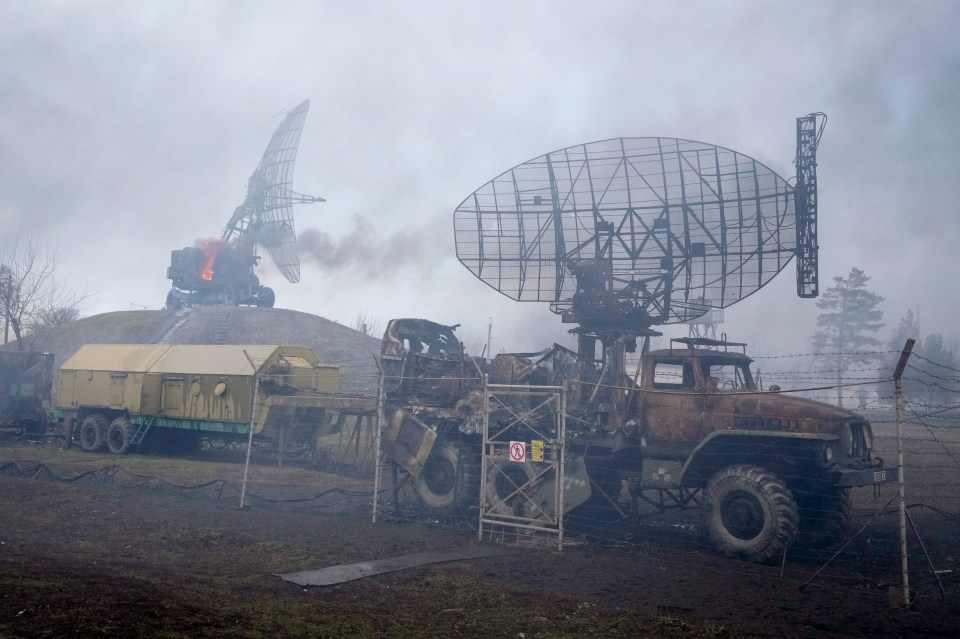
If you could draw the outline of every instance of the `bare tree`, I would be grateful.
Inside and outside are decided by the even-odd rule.
[[[4,315],[4,344],[8,341],[11,331],[16,340],[18,349],[24,350],[24,338],[30,335],[38,335],[45,330],[78,318],[80,306],[91,294],[77,294],[66,290],[54,277],[58,263],[56,249],[48,244],[42,244],[34,236],[18,236],[5,239],[0,246],[0,310]]]
[[[379,330],[379,320],[375,318],[369,318],[366,311],[361,310],[357,314],[351,327],[365,335],[372,336],[377,336]]]

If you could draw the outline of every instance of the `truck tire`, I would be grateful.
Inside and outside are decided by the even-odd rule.
[[[430,510],[440,514],[459,514],[479,505],[479,455],[472,455],[470,447],[446,440],[437,440],[421,472],[414,482],[415,489],[423,504]]]
[[[106,439],[109,451],[114,454],[126,454],[129,450],[134,433],[128,418],[124,416],[115,418],[108,426]]]
[[[844,536],[852,522],[852,501],[849,489],[834,489],[818,494],[806,493],[798,495],[799,529],[796,537],[799,542],[811,548],[820,549],[828,547]]]
[[[484,502],[486,512],[493,514],[529,518],[535,518],[545,510],[545,505],[536,503],[537,495],[529,488],[521,494],[518,489],[537,477],[537,470],[530,461],[514,462],[504,460],[502,463],[488,463]],[[552,515],[553,508],[548,509]]]
[[[104,416],[97,414],[91,414],[86,417],[81,424],[79,434],[80,444],[82,449],[89,452],[94,452],[103,449],[106,445],[106,433],[108,422]]]
[[[717,472],[704,487],[702,504],[704,525],[715,547],[726,556],[743,558],[760,564],[780,556],[794,539],[798,522],[798,509],[791,492],[780,478],[765,469],[752,465],[743,464],[727,467]]]
[[[262,287],[258,295],[257,294],[256,304],[258,307],[273,308],[275,304],[275,293],[273,289],[269,287]]]

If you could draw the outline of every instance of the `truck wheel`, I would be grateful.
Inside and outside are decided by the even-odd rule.
[[[414,482],[415,489],[424,505],[429,509],[443,514],[455,514],[478,504],[479,500],[479,476],[478,459],[470,453],[471,449],[466,446],[461,446],[454,442],[437,440],[420,474]]]
[[[109,424],[107,431],[107,446],[110,452],[114,454],[124,454],[128,452],[133,437],[133,433],[131,425],[127,417],[118,417]]]
[[[716,548],[726,556],[743,558],[759,563],[768,561],[782,554],[797,533],[798,509],[791,493],[784,482],[774,474],[759,467],[744,464],[727,467],[716,473],[707,483],[703,493],[703,520],[707,531]]]
[[[537,476],[537,472],[531,461],[519,462],[505,461],[501,464],[488,464],[488,472],[484,499],[486,511],[493,514],[504,515],[526,518],[536,518],[545,510],[552,513],[553,508],[536,502],[539,495],[535,494],[536,488],[529,487],[522,492],[518,490]]]
[[[849,489],[832,489],[827,492],[817,494],[807,493],[798,496],[799,512],[799,528],[796,539],[810,548],[819,549],[829,547],[844,535],[852,523],[852,502]]]
[[[103,449],[106,445],[106,433],[108,422],[106,418],[101,415],[95,414],[87,416],[81,424],[79,436],[81,447],[84,451],[93,452]]]
[[[268,287],[263,287],[260,291],[256,301],[256,306],[267,308],[273,308],[275,304],[275,293],[273,289]]]

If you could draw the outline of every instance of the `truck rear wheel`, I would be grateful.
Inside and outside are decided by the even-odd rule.
[[[471,456],[469,447],[450,441],[437,440],[420,474],[414,482],[415,489],[424,505],[429,509],[444,514],[456,514],[479,504],[479,470],[476,459]]]
[[[98,414],[87,415],[81,424],[79,436],[81,448],[86,451],[91,452],[97,451],[103,449],[106,445],[106,433],[108,422],[106,418]]]
[[[133,436],[131,425],[127,417],[118,417],[109,424],[107,431],[107,446],[110,452],[114,454],[124,454],[128,452]]]
[[[256,305],[260,307],[269,308],[273,308],[275,304],[275,294],[274,290],[268,287],[262,287],[256,299]]]
[[[852,520],[852,502],[849,489],[833,489],[819,494],[807,493],[797,495],[799,507],[799,529],[797,535],[798,541],[814,549],[820,549],[828,547],[842,537],[850,527]]]
[[[716,548],[728,557],[739,557],[760,563],[766,562],[782,554],[795,537],[798,521],[798,509],[791,492],[779,477],[760,467],[743,464],[725,468],[716,473],[707,483],[703,493],[703,520],[707,531]]]

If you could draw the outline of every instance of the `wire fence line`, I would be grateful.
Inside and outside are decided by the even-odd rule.
[[[784,556],[764,567],[721,557],[706,536],[695,493],[684,509],[666,507],[676,504],[632,497],[629,485],[609,481],[602,485],[604,494],[582,504],[566,517],[566,543],[608,548],[615,552],[650,553],[669,563],[705,562],[705,569],[733,577],[755,576],[806,587],[884,588],[897,586],[900,572],[896,510],[897,484],[851,490],[849,501],[812,507],[801,493],[792,495],[808,519],[845,523],[846,531],[835,544],[824,547],[817,539],[800,535]],[[909,517],[909,565],[915,600],[960,594],[960,448],[960,376],[960,372],[943,365],[931,368],[908,368],[903,378],[915,383],[904,396],[903,437],[905,495]],[[269,470],[276,467],[276,456],[290,452],[264,448],[254,460],[260,469],[251,482],[251,498],[262,503],[303,503],[336,513],[348,508],[355,513],[372,508],[375,461],[375,435],[373,425],[357,423],[352,429],[331,436],[311,459],[291,458],[287,466],[299,464],[325,471],[315,491],[291,488],[305,475],[279,483]],[[836,384],[836,371],[815,365],[829,360],[829,356],[811,354],[780,359],[791,361],[809,358],[808,370],[778,370],[764,358],[754,358],[761,365],[764,385],[777,384],[783,393],[797,393],[834,404],[840,401],[872,422],[874,454],[895,466],[898,445],[890,371],[879,366],[845,372],[842,379],[870,383],[865,395],[840,396],[841,389],[852,387]],[[106,481],[120,489],[138,490],[151,487],[192,492],[204,498],[225,499],[237,491],[235,477],[190,482],[124,469],[115,464],[66,474],[52,465],[11,461],[0,464],[0,473],[53,481]],[[475,505],[439,515],[424,508],[416,492],[413,478],[401,472],[394,475],[386,464],[379,498],[387,525],[395,519],[415,519],[472,531],[479,512]],[[209,446],[195,459],[205,463],[214,454],[239,464],[245,445],[239,442],[226,451]],[[957,389],[953,399],[922,394],[927,385],[940,389]],[[779,452],[773,448],[765,453],[774,458]],[[336,476],[349,477],[341,483]]]

